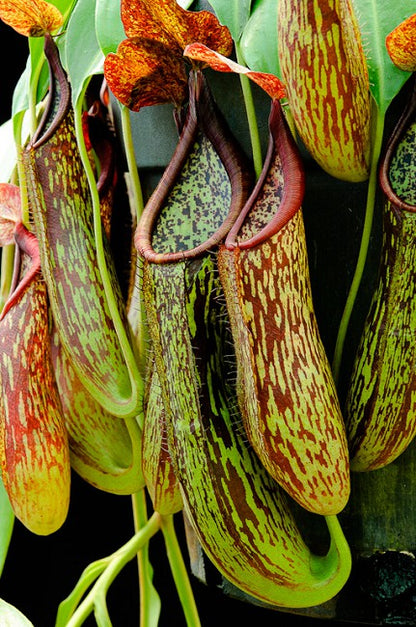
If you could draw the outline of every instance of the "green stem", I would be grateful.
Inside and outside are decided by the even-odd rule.
[[[165,542],[168,558],[178,594],[183,610],[188,627],[200,627],[201,624],[191,585],[183,558],[182,552],[175,531],[173,515],[161,516],[161,527]]]
[[[132,196],[132,201],[131,205],[134,212],[134,218],[139,219],[144,207],[142,189],[136,161],[131,125],[130,111],[127,107],[123,106],[121,110],[122,134],[128,169],[130,181],[129,191]]]
[[[137,260],[132,270],[131,287],[128,301],[128,317],[131,329],[135,342],[136,359],[140,372],[144,379],[147,368],[148,347],[148,335],[146,331],[147,327],[144,323],[145,319],[145,311],[142,296],[142,262],[133,250],[132,258]],[[126,107],[121,107],[122,134],[128,169],[129,177],[129,181],[128,190],[129,194],[131,211],[134,225],[141,216],[144,206],[143,196],[141,184],[137,166],[132,133],[130,110]]]
[[[140,599],[140,625],[143,627],[157,624],[160,613],[160,599],[153,585],[153,570],[149,558],[149,548],[147,544],[137,553],[139,577]],[[133,224],[137,223],[142,213],[144,206],[142,189],[136,161],[132,131],[130,110],[123,106],[121,110],[122,134],[129,175],[128,188]],[[141,295],[141,273],[138,266],[135,270],[132,292],[130,296],[128,317],[136,345],[136,357],[140,371],[144,374],[146,370],[147,353],[146,348],[147,342],[144,333],[145,326],[143,322],[145,313]],[[145,489],[132,495],[132,503],[135,526],[136,531],[140,530],[147,522],[147,510]]]
[[[1,259],[0,288],[0,311],[2,310],[7,299],[10,293],[11,286],[14,268],[14,264],[15,248],[14,244],[11,244],[2,248]]]
[[[26,172],[22,162],[22,132],[24,117],[24,110],[14,115],[13,120],[13,132],[17,158],[17,164],[18,182],[20,189],[21,202],[22,220],[23,224],[29,229],[29,209],[27,187],[27,181]]]
[[[87,566],[81,575],[75,587],[67,598],[62,601],[59,605],[55,627],[65,627],[67,624],[69,619],[76,609],[82,598],[93,583],[102,573],[109,564],[114,556],[110,556],[96,561]]]
[[[35,66],[31,63],[31,69],[29,85],[29,91],[28,95],[29,101],[30,127],[32,136],[35,132],[38,126],[36,106],[37,108],[37,96],[39,80],[45,58],[43,54],[43,56]],[[29,49],[32,53],[31,41],[34,41],[31,39],[29,39]],[[31,61],[33,60],[33,56],[31,53]]]
[[[145,379],[148,367],[149,351],[148,352],[149,340],[148,328],[145,322],[146,316],[145,308],[142,294],[143,262],[141,258],[134,256],[135,262],[134,267],[132,271],[130,292],[128,300],[128,318],[129,324],[133,338],[137,364],[140,372],[143,379]],[[138,417],[140,427],[143,428],[143,419],[142,414]]]
[[[339,380],[342,358],[346,336],[351,316],[361,282],[363,274],[367,256],[373,221],[375,200],[376,196],[378,180],[378,162],[382,146],[385,116],[384,112],[377,110],[373,134],[373,147],[371,161],[370,175],[368,184],[365,216],[359,252],[356,267],[342,316],[336,341],[332,369],[335,382]]]
[[[1,508],[0,525],[0,536],[1,540],[0,549],[0,577],[1,577],[7,556],[10,543],[12,536],[14,526],[15,516],[7,493],[1,477],[0,478],[0,504]]]
[[[285,116],[286,121],[288,125],[292,135],[295,141],[298,143],[298,135],[292,112],[288,103],[283,101],[282,106],[283,112]]]
[[[128,562],[132,560],[135,556],[150,539],[160,528],[160,514],[154,513],[143,528],[138,531],[130,540],[113,555],[111,560],[90,591],[65,625],[65,627],[80,627],[95,608],[96,615],[100,617],[101,625],[106,627],[111,625],[106,607],[106,596],[109,588],[117,576]]]
[[[244,74],[240,74],[240,80],[246,112],[252,149],[253,163],[256,177],[258,178],[261,173],[263,164],[261,146],[253,97],[251,84],[249,79]],[[243,56],[239,45],[236,41],[235,45],[237,60],[240,64],[244,64]]]
[[[139,578],[140,598],[140,623],[141,627],[150,627],[157,624],[160,613],[160,599],[153,585],[153,570],[149,558],[149,547],[146,543],[137,554]],[[147,515],[146,494],[144,489],[139,492],[132,495],[132,501],[135,529],[138,533],[147,523],[148,519]]]

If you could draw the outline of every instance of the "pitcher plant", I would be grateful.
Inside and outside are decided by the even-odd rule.
[[[164,589],[158,589],[152,574],[162,567],[151,553],[155,536],[162,535],[182,613],[181,624],[196,627],[204,622],[192,579],[205,580],[206,565],[216,572],[226,592],[268,611],[359,621],[342,608],[354,601],[354,582],[362,555],[351,526],[367,524],[355,514],[414,448],[416,400],[415,222],[416,210],[416,100],[413,74],[416,69],[416,14],[413,0],[392,5],[372,0],[124,0],[0,0],[0,19],[28,40],[28,63],[14,90],[10,120],[3,125],[0,166],[0,573],[11,559],[15,524],[44,537],[55,533],[70,520],[74,473],[96,490],[131,499],[135,533],[114,552],[89,564],[52,613],[56,627],[79,627],[93,616],[98,627],[113,625],[108,595],[119,572],[137,558],[140,627],[160,625]],[[362,233],[352,235],[357,253],[341,271],[348,274],[332,343],[315,300],[319,290],[330,300],[313,260],[325,243],[310,236],[307,216],[315,211],[308,189],[315,172],[324,186],[338,180],[346,196],[362,189]],[[158,134],[154,139],[164,170],[147,183],[147,142],[133,140],[135,127],[145,113],[157,117],[162,105],[174,121],[174,152],[166,156]],[[0,601],[0,623],[32,626],[36,611],[18,609],[5,598]],[[368,255],[374,234],[381,233],[374,279],[364,315],[357,314],[368,277]],[[413,545],[389,547],[410,555]],[[351,237],[338,226],[334,209],[338,239]],[[238,107],[227,105],[227,96],[237,97]],[[375,611],[368,624],[385,619]],[[370,558],[381,552],[375,543]]]

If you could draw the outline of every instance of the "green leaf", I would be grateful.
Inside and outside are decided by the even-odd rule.
[[[85,85],[92,76],[103,72],[103,66],[104,56],[98,43],[95,28],[95,0],[78,0],[68,23],[65,41],[65,57],[64,61],[70,84],[71,84],[72,100],[74,109],[79,98],[84,92]]]
[[[0,600],[0,624],[4,627],[34,627],[32,622],[29,621],[18,609],[1,599]]]
[[[18,124],[22,123],[22,138],[24,143],[30,135],[30,122],[29,115],[22,110],[17,118],[12,118],[5,122],[0,127],[0,145],[2,149],[0,152],[0,182],[9,182],[14,170],[17,165],[17,156],[16,145],[14,139],[14,123],[17,122]]]
[[[0,575],[1,575],[7,555],[12,533],[14,522],[14,514],[10,504],[9,499],[1,479],[0,477]],[[0,599],[0,618],[2,617],[2,602]],[[3,622],[0,620],[0,624],[3,625]]]
[[[275,0],[254,0],[250,17],[244,29],[240,43],[240,49],[246,64],[252,70],[271,73],[280,76],[280,71],[278,55],[277,34],[277,18],[278,2]]]
[[[120,15],[120,3],[113,0],[96,0],[95,18],[96,32],[97,39],[103,54],[106,55],[112,52],[116,52],[118,44],[126,37]]]
[[[78,0],[47,0],[50,2],[60,10],[64,18],[64,25],[67,20],[71,12],[77,1]]]
[[[28,109],[28,95],[29,77],[29,73],[28,69],[29,59],[25,69],[21,75],[14,89],[12,101],[12,116],[13,118],[19,113]]]
[[[386,36],[400,23],[416,11],[416,0],[400,0],[400,2],[385,2],[385,0],[352,0],[361,31],[364,50],[366,55],[369,74],[371,92],[381,112],[385,113],[392,100],[398,93],[410,74],[396,68],[391,61],[386,49],[385,42]]]
[[[49,83],[49,75],[48,70],[43,53],[43,38],[30,40],[30,54],[28,57],[26,66],[17,83],[13,92],[12,109],[12,117],[13,119],[19,114],[29,109],[29,98],[31,86],[35,83],[35,76],[37,77],[36,92],[36,102],[39,103],[46,94]]]
[[[208,0],[214,10],[220,22],[228,27],[235,42],[239,41],[244,28],[250,16],[251,0]]]
[[[177,2],[182,8],[187,9],[190,7],[193,2],[193,0],[177,0]]]
[[[36,103],[40,102],[46,95],[49,84],[49,69],[44,54],[44,40],[42,36],[41,38],[29,38],[29,49],[30,55],[28,61],[28,72],[30,68],[29,80],[36,95]]]

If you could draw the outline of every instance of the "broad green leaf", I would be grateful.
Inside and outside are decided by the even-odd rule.
[[[277,14],[278,4],[277,0],[254,0],[250,18],[245,27],[241,38],[240,49],[243,55],[245,62],[252,70],[271,73],[279,76],[280,72],[278,55],[277,34]]]
[[[31,70],[31,60],[29,55],[27,61],[26,66],[19,79],[16,85],[13,93],[12,106],[12,118],[25,111],[29,108],[29,89]]]
[[[7,555],[12,533],[14,522],[14,514],[10,504],[9,499],[1,479],[0,477],[0,575],[1,575]],[[2,611],[1,604],[3,603],[0,599],[0,618],[2,617]],[[4,624],[0,619],[0,624]]]
[[[193,2],[193,0],[177,0],[178,4],[183,8],[185,9],[189,9],[189,8]]]
[[[10,119],[0,126],[0,145],[2,148],[0,152],[0,183],[5,182],[9,182],[17,163],[17,154],[13,131],[13,119]],[[22,124],[22,138],[24,142],[29,137],[30,131],[30,121],[28,113],[24,115],[22,110],[21,115],[24,116]]]
[[[34,627],[32,622],[31,622],[16,608],[0,598],[0,624],[4,627]]]
[[[93,75],[102,73],[104,57],[97,40],[95,28],[95,0],[78,0],[69,20],[65,40],[65,57],[64,61],[69,80],[71,84],[72,100],[74,108],[84,90],[85,84]]]
[[[29,51],[30,55],[28,61],[28,67],[30,67],[30,83],[36,91],[36,103],[40,102],[45,97],[49,84],[49,69],[47,65],[44,53],[44,38],[29,38]]]
[[[208,0],[219,20],[222,24],[227,26],[235,42],[239,41],[244,28],[250,16],[251,0]]]
[[[113,0],[96,0],[95,16],[96,34],[98,42],[104,55],[106,55],[111,52],[116,52],[118,44],[126,37],[120,15],[120,3]]]
[[[61,12],[64,18],[64,25],[67,20],[73,8],[77,2],[77,0],[49,0],[52,4],[56,6]]]
[[[16,85],[13,93],[12,108],[12,117],[14,125],[19,124],[18,119],[30,109],[30,99],[31,89],[35,90],[36,94],[35,98],[36,102],[35,104],[39,104],[44,98],[47,93],[49,82],[49,71],[43,51],[43,38],[31,38],[29,41],[29,53],[25,69],[21,75]]]
[[[381,112],[385,113],[389,105],[409,77],[409,73],[403,71],[394,66],[387,52],[385,41],[386,36],[400,23],[416,11],[416,0],[401,0],[397,2],[385,2],[385,0],[352,0],[362,35],[363,45],[367,60],[371,92]]]

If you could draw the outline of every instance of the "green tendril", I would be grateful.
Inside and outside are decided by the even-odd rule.
[[[136,162],[134,145],[131,124],[130,110],[126,107],[122,105],[121,110],[122,135],[127,163],[130,182],[129,188],[129,192],[131,195],[131,206],[134,213],[133,217],[137,220],[140,216],[143,210],[144,206],[142,190],[140,179]]]
[[[157,627],[160,615],[161,601],[159,596],[153,584],[153,569],[149,557],[149,547],[147,542],[140,549],[137,554],[140,596],[140,627]],[[148,524],[148,520],[145,489],[132,495],[132,505],[136,534]]]
[[[372,229],[378,177],[378,163],[382,147],[385,116],[384,112],[377,110],[373,131],[373,148],[371,158],[370,176],[368,184],[365,216],[358,257],[352,281],[339,326],[333,358],[332,369],[335,382],[339,381],[341,367],[345,341],[350,320],[360,286],[366,262]]]
[[[142,548],[147,544],[150,539],[160,528],[160,516],[155,512],[144,526],[124,545],[112,555],[89,565],[81,577],[76,587],[69,597],[62,602],[59,608],[58,615],[55,627],[80,627],[93,610],[99,627],[110,627],[111,623],[108,612],[106,602],[107,593],[112,583],[127,563],[131,561]],[[92,588],[74,611],[73,610],[79,600],[92,583]]]
[[[261,145],[253,96],[251,82],[243,73],[239,75],[242,90],[249,130],[249,134],[251,142],[253,163],[256,178],[259,178],[262,170],[263,163]],[[235,43],[237,62],[244,65],[244,58],[239,44]]]
[[[174,518],[172,514],[168,516],[161,516],[161,528],[165,542],[167,554],[175,584],[188,627],[200,627],[200,620],[197,607],[179,543],[177,537],[174,525]]]
[[[11,244],[2,248],[1,257],[0,289],[0,310],[1,312],[10,293],[12,281],[14,266],[15,248],[14,244]]]

